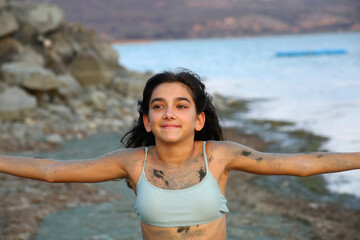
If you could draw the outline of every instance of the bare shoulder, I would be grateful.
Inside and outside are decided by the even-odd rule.
[[[136,148],[125,148],[116,150],[108,153],[101,157],[104,158],[109,158],[113,160],[118,162],[125,168],[131,168],[135,167],[140,164],[141,165],[144,159],[145,153],[145,148],[143,147],[140,147]]]
[[[207,144],[207,153],[215,159],[223,162],[227,162],[232,161],[235,156],[246,156],[251,154],[256,151],[244,145],[235,142],[229,141],[208,141]]]
[[[229,153],[229,151],[232,152],[236,152],[246,150],[250,150],[250,148],[246,146],[235,142],[229,141],[207,141],[207,145],[206,143],[207,148],[215,153],[222,153],[224,152]]]

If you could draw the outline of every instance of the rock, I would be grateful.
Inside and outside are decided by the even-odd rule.
[[[69,66],[72,74],[80,83],[80,84],[84,86],[95,85],[105,84],[106,85],[110,83],[111,79],[114,74],[114,71],[109,69],[104,63],[96,54],[94,51],[89,50],[84,52],[79,53],[74,59]]]
[[[25,2],[23,3],[11,1],[10,5],[13,12],[21,24],[27,23],[34,29],[35,29],[38,34],[43,34],[56,29],[60,26],[64,18],[64,12],[58,7],[54,5],[46,3]]]
[[[98,91],[94,91],[90,93],[89,98],[89,102],[94,109],[100,111],[106,112],[107,110],[107,106],[106,102],[107,98],[105,94],[102,92]]]
[[[2,63],[17,61],[21,58],[22,53],[23,55],[24,48],[22,44],[14,38],[6,37],[7,38],[0,39],[0,65],[4,64]]]
[[[118,131],[125,125],[131,123],[136,113],[137,98],[141,93],[146,79],[150,76],[129,71],[118,65],[118,53],[112,48],[111,44],[99,41],[94,32],[79,24],[70,24],[63,23],[63,12],[53,5],[24,1],[0,0],[0,149],[9,149],[6,151],[17,151],[31,148],[36,149],[47,149],[75,137],[82,138],[95,133],[105,131]]]
[[[83,106],[83,102],[80,99],[76,98],[71,98],[73,99],[69,99],[68,105],[75,113],[77,110],[77,109]]]
[[[9,86],[4,82],[3,81],[0,77],[0,93],[4,91],[5,91],[5,89]]]
[[[14,138],[20,139],[24,139],[26,137],[27,127],[25,124],[17,123],[16,122],[13,126],[12,130],[12,134],[16,137]]]
[[[61,144],[65,141],[64,140],[59,134],[52,134],[46,137],[46,141],[53,144]]]
[[[72,114],[70,109],[66,106],[62,105],[48,104],[47,107],[48,110],[53,113],[60,115],[62,117],[70,117]]]
[[[110,46],[112,45],[105,42],[99,42],[95,44],[94,45],[95,51],[96,51],[98,55],[107,65],[108,66],[115,69],[118,67],[119,63],[119,58],[118,54],[115,49]]]
[[[62,83],[63,87],[59,89],[60,94],[67,97],[73,97],[77,94],[82,90],[81,86],[78,82],[72,75],[68,74],[64,75],[61,75],[56,78]]]
[[[93,112],[91,108],[86,106],[81,106],[75,109],[76,113],[79,117],[83,119],[90,118],[92,116],[92,112]]]
[[[19,61],[22,62],[26,62],[33,65],[44,66],[45,62],[44,57],[35,50],[34,49],[31,45],[27,45],[25,46],[20,42],[13,38],[7,37],[0,40],[0,65],[4,63],[11,62]]]
[[[134,78],[128,77],[119,77],[117,76],[112,79],[111,85],[111,89],[112,88],[117,91],[121,94],[128,97],[137,97],[142,95],[143,87],[144,89],[145,82]]]
[[[34,49],[32,46],[28,45],[26,46],[24,46],[22,54],[20,57],[19,61],[25,62],[34,65],[43,66],[45,65],[45,61],[44,57],[35,50]]]
[[[0,10],[5,8],[7,5],[7,4],[6,0],[0,0]]]
[[[35,126],[31,126],[27,128],[27,133],[28,139],[30,139],[34,141],[43,141],[45,138],[45,134],[43,130],[43,124],[41,123]]]
[[[136,72],[129,71],[124,69],[120,70],[118,70],[116,74],[112,80],[111,85],[110,83],[111,88],[117,91],[122,95],[128,97],[133,97],[137,98],[142,95],[142,92],[144,88],[146,81],[154,74],[150,72],[146,72],[145,74],[140,74]]]
[[[77,53],[79,53],[82,49],[81,45],[77,42],[74,36],[68,32],[67,32],[65,28],[63,28],[49,36],[50,39],[53,43],[53,49],[62,59],[65,63],[69,63],[74,57]]]
[[[19,26],[16,20],[16,19],[12,13],[5,11],[1,11],[0,9],[0,27],[1,25],[0,32],[0,37],[2,37],[10,34],[16,32],[19,28]],[[0,3],[1,4],[1,1]],[[1,5],[0,6],[1,8]]]
[[[23,43],[33,43],[36,39],[38,35],[37,30],[33,27],[32,27],[30,23],[24,22],[19,25],[19,29],[14,35],[15,38]]]
[[[3,65],[1,69],[3,73],[4,78],[7,83],[13,85],[19,85],[23,87],[31,90],[42,91],[47,91],[57,89],[63,85],[61,83],[52,72],[46,69],[39,66],[32,65],[22,62],[14,62],[12,63],[8,63]]]
[[[4,92],[0,93],[0,117],[4,120],[9,120],[22,119],[26,112],[34,108],[37,104],[36,99],[28,94],[23,90],[18,87],[14,86],[15,87],[10,87],[5,90]]]

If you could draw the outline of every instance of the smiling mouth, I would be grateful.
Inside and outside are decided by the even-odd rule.
[[[179,128],[178,127],[180,126],[172,125],[166,125],[162,126],[162,128],[169,129]]]

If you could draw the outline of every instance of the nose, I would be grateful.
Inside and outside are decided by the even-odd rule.
[[[165,112],[164,113],[163,118],[166,119],[176,119],[176,115],[174,113],[171,108],[167,108]]]

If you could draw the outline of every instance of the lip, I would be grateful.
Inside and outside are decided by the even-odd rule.
[[[169,129],[178,128],[179,126],[178,125],[167,124],[165,125],[160,126],[163,128]]]

